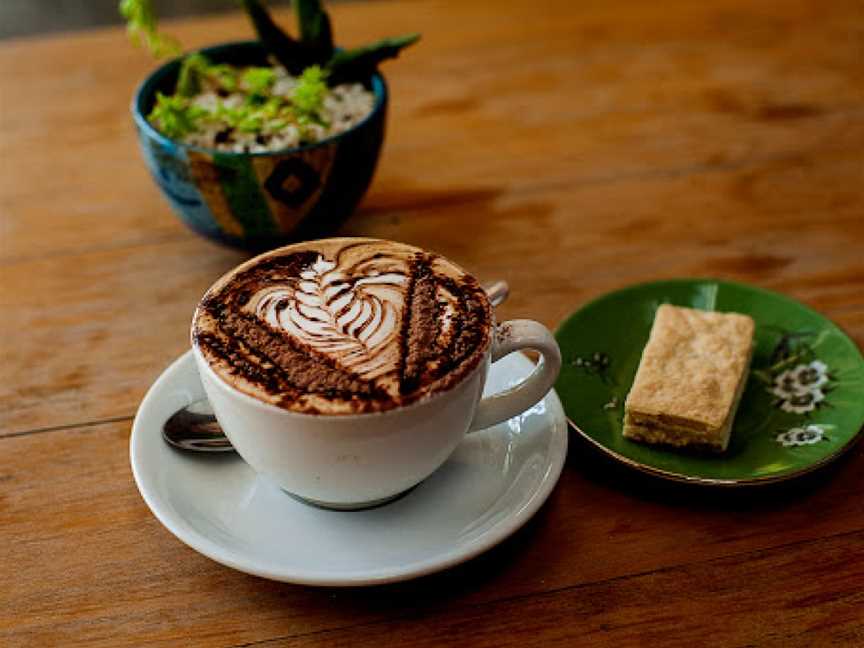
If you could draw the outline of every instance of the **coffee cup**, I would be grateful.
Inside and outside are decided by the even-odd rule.
[[[383,503],[417,485],[442,465],[467,433],[487,428],[525,412],[545,396],[556,380],[561,364],[560,350],[548,329],[536,321],[520,319],[496,323],[489,302],[476,280],[452,262],[430,252],[391,241],[343,238],[300,243],[268,252],[245,263],[225,275],[205,294],[193,317],[192,348],[202,382],[219,424],[240,455],[253,469],[299,499],[331,509],[356,509]],[[504,392],[481,396],[491,364],[510,353],[525,349],[535,350],[541,358],[532,374]]]

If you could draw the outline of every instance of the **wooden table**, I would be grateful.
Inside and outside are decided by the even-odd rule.
[[[102,645],[526,646],[589,645],[773,646],[864,645],[864,453],[859,447],[832,469],[802,482],[746,495],[691,491],[640,478],[603,460],[572,435],[568,464],[550,501],[524,529],[487,555],[438,576],[370,590],[324,590],[274,583],[223,568],[182,545],[153,518],[134,487],[127,456],[131,419],[150,382],[187,347],[187,327],[195,302],[212,280],[244,257],[201,240],[178,224],[144,170],[127,110],[133,88],[154,64],[116,29],[0,44],[0,272],[2,276],[0,422],[0,642],[3,646]],[[420,29],[423,42],[386,67],[394,101],[385,152],[372,190],[343,233],[395,238],[433,249],[463,263],[481,279],[506,278],[513,288],[503,316],[532,316],[552,327],[585,300],[630,283],[655,278],[706,275],[738,279],[784,292],[819,309],[864,344],[864,13],[860,0],[722,0],[503,2],[417,0],[334,5],[338,37],[348,45],[377,36]],[[250,32],[240,15],[168,24],[188,47],[243,37]]]

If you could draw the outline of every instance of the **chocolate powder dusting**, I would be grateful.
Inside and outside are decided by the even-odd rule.
[[[403,345],[404,360],[400,390],[402,394],[411,393],[418,388],[431,358],[439,359],[436,341],[439,325],[437,317],[438,304],[436,295],[437,289],[437,282],[427,259],[418,259],[413,266],[413,289],[406,302],[405,315],[407,323]]]
[[[407,245],[371,239],[332,239],[289,246],[252,260],[216,283],[200,302],[193,327],[193,341],[217,374],[235,387],[271,404],[303,413],[348,414],[389,410],[451,387],[473,370],[485,355],[491,333],[491,307],[477,281],[446,260]],[[379,331],[383,317],[395,298],[400,301],[394,327]],[[307,327],[299,332],[284,321],[300,318]],[[448,319],[441,320],[445,308]]]
[[[221,338],[217,335],[212,333],[198,333],[195,338],[195,342],[202,348],[206,349],[208,354],[224,360],[234,373],[243,377],[271,393],[281,393],[288,397],[294,397],[300,392],[286,380],[280,369],[269,364],[266,358],[236,340]]]
[[[298,348],[292,339],[274,331],[251,316],[229,312],[220,323],[222,330],[252,348],[257,350],[272,362],[291,385],[302,391],[363,397],[372,395],[377,391],[373,385],[354,376],[350,373],[333,366],[332,362],[309,349]]]

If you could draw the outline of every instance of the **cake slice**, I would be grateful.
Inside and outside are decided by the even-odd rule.
[[[649,443],[710,450],[719,453],[727,448],[735,414],[745,386],[753,347],[754,321],[748,316],[735,313],[709,312],[663,304],[659,307],[631,389],[626,399],[623,434],[626,438]]]

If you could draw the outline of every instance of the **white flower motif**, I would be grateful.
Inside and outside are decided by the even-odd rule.
[[[783,411],[796,414],[802,414],[813,411],[826,397],[823,388],[831,381],[828,372],[828,367],[823,361],[814,360],[809,363],[802,363],[777,375],[767,391],[778,399],[777,405]]]
[[[800,364],[779,374],[774,380],[769,392],[782,400],[787,400],[795,396],[816,392],[829,382],[828,369],[826,364],[818,360],[814,360],[808,364]]]
[[[819,388],[815,390],[794,395],[785,400],[780,403],[780,409],[786,412],[798,414],[802,414],[813,411],[817,406],[821,402],[825,399],[825,394]]]
[[[823,431],[821,428],[811,425],[809,425],[802,429],[800,427],[795,433],[795,439],[799,445],[812,445],[817,443],[823,439]]]
[[[785,447],[790,447],[812,445],[822,441],[824,437],[824,431],[819,427],[815,425],[808,425],[804,427],[796,427],[777,434],[776,441]]]
[[[776,441],[780,444],[785,447],[791,447],[797,445],[791,434],[790,435],[791,430],[787,430],[776,435]]]
[[[784,400],[788,399],[799,393],[800,387],[796,372],[797,368],[787,370],[783,372],[776,377],[772,386],[769,390],[770,393]]]
[[[797,366],[792,370],[794,373],[794,379],[797,384],[800,393],[804,391],[811,391],[818,390],[828,382],[829,378],[827,374],[828,368],[826,364],[818,360],[815,360],[808,364],[802,364]]]

